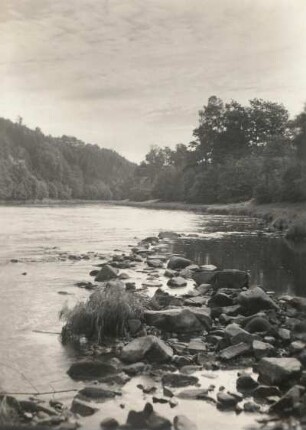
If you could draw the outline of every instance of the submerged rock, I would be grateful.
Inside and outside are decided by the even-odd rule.
[[[94,361],[90,360],[82,360],[71,365],[67,373],[72,379],[79,380],[86,380],[95,379],[100,377],[104,377],[117,372],[117,368],[113,365],[109,363],[97,360]]]
[[[98,273],[95,278],[95,281],[101,282],[105,282],[116,278],[118,277],[118,270],[109,265],[104,265]]]
[[[214,276],[213,283],[214,288],[218,290],[222,288],[237,289],[241,289],[248,286],[249,278],[248,273],[240,270],[232,269],[226,269],[228,270],[217,271]]]
[[[183,269],[188,266],[192,265],[192,261],[183,257],[177,256],[172,256],[169,261],[167,267],[168,269],[175,270]]]
[[[183,387],[197,384],[199,380],[198,378],[194,376],[177,373],[167,373],[162,376],[162,384],[166,386],[175,387]]]
[[[174,288],[185,287],[187,284],[187,282],[185,278],[179,276],[177,277],[172,277],[167,283],[168,286],[172,288]]]
[[[155,362],[160,363],[169,361],[173,355],[173,351],[171,347],[167,345],[161,340],[153,335],[148,335],[150,336],[145,336],[134,339],[134,340],[126,345],[122,350],[121,355],[121,359],[126,362],[133,363],[138,362],[145,359],[151,362]]]
[[[85,387],[78,392],[78,394],[89,399],[98,400],[104,400],[108,399],[113,398],[117,395],[121,395],[121,393],[120,392],[111,390],[100,386],[101,387],[97,386],[93,385],[95,386],[89,386]]]
[[[280,385],[288,383],[293,381],[298,378],[301,372],[301,363],[295,358],[281,357],[283,358],[262,358],[259,362],[257,368],[259,375],[260,381],[267,384],[272,385]]]

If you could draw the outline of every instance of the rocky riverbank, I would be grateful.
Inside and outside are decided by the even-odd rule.
[[[67,404],[56,399],[56,392],[46,403],[40,402],[40,396],[20,399],[10,395],[1,394],[0,424],[9,423],[74,429],[82,424],[84,428],[101,428],[199,430],[210,421],[204,410],[204,403],[220,411],[227,411],[238,416],[235,427],[247,417],[249,421],[273,428],[303,428],[306,409],[306,298],[285,296],[277,297],[257,286],[250,286],[247,272],[237,270],[221,270],[211,265],[200,266],[180,255],[173,255],[173,243],[181,238],[175,232],[161,232],[158,237],[145,238],[127,253],[116,252],[91,270],[94,281],[80,286],[93,290],[87,302],[67,312],[62,340],[67,343],[81,343],[85,348],[85,356],[67,369],[68,375],[80,384],[72,401]],[[135,411],[129,405],[128,396],[134,398]],[[102,412],[103,416],[98,423],[93,419]],[[221,378],[227,371],[231,378]],[[229,423],[232,415],[227,418]]]

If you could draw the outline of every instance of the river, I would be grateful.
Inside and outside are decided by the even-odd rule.
[[[77,354],[73,349],[62,346],[57,335],[61,328],[58,313],[65,303],[71,304],[89,295],[88,291],[74,286],[76,282],[90,280],[89,273],[103,254],[111,253],[115,249],[126,251],[140,239],[157,233],[162,230],[172,230],[192,236],[179,240],[174,249],[201,264],[214,264],[221,268],[235,268],[249,271],[252,283],[260,284],[278,294],[290,294],[305,295],[304,281],[306,273],[305,263],[306,249],[301,246],[293,246],[278,235],[265,230],[261,221],[245,217],[197,214],[190,212],[114,206],[99,204],[0,206],[0,285],[1,291],[0,314],[0,389],[21,392],[36,389],[40,391],[57,390],[78,386],[65,374]],[[210,416],[210,428],[217,428],[222,422],[218,412]],[[77,260],[82,253],[85,258]],[[40,333],[36,330],[50,333]]]

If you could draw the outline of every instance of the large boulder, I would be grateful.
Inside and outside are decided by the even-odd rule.
[[[253,314],[259,311],[269,309],[273,309],[278,310],[279,308],[277,304],[259,287],[254,287],[254,288],[241,292],[238,296],[237,300],[240,305],[247,309],[248,312]]]
[[[88,380],[106,376],[112,374],[117,373],[118,369],[114,365],[110,363],[97,360],[86,360],[88,359],[73,363],[70,367],[67,373],[72,379],[79,380]]]
[[[201,332],[205,329],[209,329],[211,326],[210,310],[207,308],[189,308],[180,308],[157,311],[150,311],[148,310],[144,312],[144,317],[147,324],[168,332],[183,333]]]
[[[241,289],[248,286],[249,281],[249,277],[247,272],[239,270],[233,269],[225,269],[227,270],[218,271],[214,274],[213,283],[215,289],[229,288],[230,289]]]
[[[296,380],[299,376],[301,372],[302,368],[300,361],[295,358],[291,357],[283,357],[279,358],[262,358],[259,362],[257,368],[259,375],[259,380],[264,383],[270,385],[283,385]]]
[[[95,278],[95,281],[101,282],[105,282],[116,278],[118,277],[118,270],[109,265],[104,265],[98,273]]]
[[[174,430],[197,430],[198,428],[190,419],[183,415],[179,415],[174,417],[174,421],[173,422],[174,426]]]
[[[171,347],[167,345],[161,340],[153,335],[138,337],[123,347],[121,354],[121,359],[126,362],[131,363],[138,362],[145,359],[151,362],[161,363],[169,361],[173,355],[173,351]]]
[[[172,256],[169,261],[167,266],[169,269],[176,270],[183,269],[186,267],[191,265],[192,263],[192,261],[183,257],[179,256]]]
[[[196,282],[197,285],[207,284],[211,283],[215,276],[217,270],[216,266],[210,265],[203,265],[205,266],[201,266],[199,270],[195,271],[192,275],[192,279]]]
[[[164,430],[171,430],[172,425],[170,421],[166,418],[162,417],[153,410],[153,406],[149,403],[145,404],[144,411],[138,412],[131,410],[128,415],[127,420],[127,424],[129,429]]]

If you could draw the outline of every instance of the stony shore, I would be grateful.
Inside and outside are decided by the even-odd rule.
[[[306,355],[306,298],[285,296],[277,297],[257,286],[249,286],[248,273],[238,270],[221,270],[211,265],[200,266],[180,255],[173,254],[173,243],[181,238],[175,232],[161,232],[158,237],[145,238],[126,253],[115,252],[91,271],[92,281],[81,286],[92,291],[89,300],[93,301],[93,297],[114,297],[141,304],[141,312],[132,310],[122,321],[121,336],[97,339],[97,330],[103,334],[100,320],[89,331],[89,323],[77,328],[67,322],[62,335],[69,333],[83,339],[87,338],[86,357],[72,364],[67,373],[74,380],[81,381],[82,385],[68,406],[52,397],[48,403],[39,402],[37,397],[21,400],[9,395],[1,394],[1,407],[5,406],[14,424],[32,426],[48,426],[65,429],[77,428],[82,423],[84,428],[88,428],[86,420],[103,408],[106,412],[100,424],[103,429],[149,429],[200,430],[193,415],[171,414],[185,400],[201,405],[206,402],[221,411],[234,411],[239,414],[252,414],[255,423],[277,429],[306,428]],[[120,407],[124,407],[124,386],[140,376],[145,376],[150,383],[137,385],[138,392],[145,398],[142,410],[129,410],[124,422],[107,413],[107,403],[122,398]],[[203,374],[217,374],[224,370],[235,370],[235,388],[203,382]],[[159,405],[168,406],[169,413],[160,414],[157,410]],[[134,281],[140,272],[142,276],[141,283]]]

